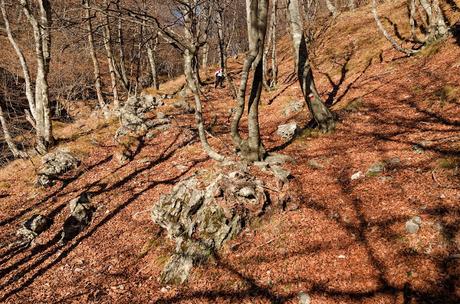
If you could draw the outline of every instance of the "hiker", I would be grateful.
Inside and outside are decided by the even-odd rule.
[[[219,87],[217,86],[223,87],[224,75],[222,69],[220,69],[216,71],[215,74],[216,79],[215,84],[215,88]]]

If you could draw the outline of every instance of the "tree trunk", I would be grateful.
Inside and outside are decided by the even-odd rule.
[[[159,85],[157,73],[156,64],[156,50],[158,42],[158,35],[153,39],[153,43],[152,43],[148,43],[147,46],[147,54],[150,66],[152,81],[152,85],[155,89],[159,90]],[[153,48],[152,45],[152,44],[153,44]]]
[[[428,23],[429,31],[427,39],[427,42],[432,42],[441,38],[445,36],[448,32],[448,27],[447,25],[441,9],[439,5],[439,0],[432,0],[431,3],[427,0],[419,0],[422,7],[426,14]]]
[[[118,94],[115,67],[114,59],[111,44],[111,36],[109,22],[109,18],[110,17],[106,16],[106,22],[103,29],[103,40],[107,55],[107,59],[109,70],[111,81],[111,87],[113,95],[114,108],[117,110],[119,109],[119,98]]]
[[[200,100],[199,80],[196,72],[198,48],[196,47],[198,39],[197,34],[198,36],[196,25],[196,15],[194,14],[195,0],[189,0],[188,6],[183,9],[182,13],[184,20],[184,35],[187,42],[186,48],[183,52],[184,64],[184,72],[187,84],[194,97],[195,103],[195,118],[198,130],[199,137],[204,151],[213,159],[219,161],[225,160],[224,156],[220,154],[211,147],[207,139],[203,119],[201,99]]]
[[[297,73],[301,89],[305,100],[314,119],[322,131],[329,131],[335,128],[335,122],[332,114],[322,101],[317,91],[308,57],[308,51],[303,28],[303,21],[302,21],[300,8],[298,0],[288,0],[288,19],[291,26],[291,35],[296,56],[295,61],[297,68]]]
[[[95,86],[98,102],[100,107],[104,114],[104,116],[107,120],[109,117],[109,113],[105,102],[103,97],[102,90],[101,77],[99,63],[96,54],[94,45],[93,30],[91,17],[90,0],[85,0],[85,16],[87,20],[88,41],[90,50],[90,54],[93,64],[93,68],[95,80]]]
[[[117,75],[126,91],[129,92],[130,90],[130,84],[127,75],[125,61],[124,44],[123,31],[122,20],[120,16],[119,17],[117,21],[117,33],[119,52],[119,62],[118,69],[115,63],[115,58],[114,61],[114,68],[116,68]]]
[[[237,98],[238,104],[231,126],[231,132],[234,143],[241,152],[243,158],[250,161],[255,161],[263,159],[265,151],[260,138],[259,122],[258,117],[258,110],[263,84],[263,65],[264,43],[267,25],[268,0],[246,0],[247,21],[248,33],[249,50],[244,63],[239,93]],[[250,68],[255,67],[252,86],[248,102],[248,139],[244,141],[241,137],[238,130],[241,118],[244,111],[246,91]]]
[[[36,125],[37,143],[37,150],[41,153],[45,153],[53,142],[51,116],[49,100],[48,77],[49,72],[51,37],[49,32],[52,21],[51,18],[51,7],[48,0],[39,0],[40,14],[40,21],[31,13],[29,1],[23,0],[21,3],[25,15],[32,26],[35,43],[35,47],[37,67],[35,86]]]
[[[326,6],[329,11],[333,17],[336,17],[338,14],[337,8],[335,6],[331,1],[332,0],[325,0]]]
[[[416,0],[408,0],[409,21],[409,23],[411,30],[411,40],[415,42],[419,42],[419,40],[416,33]]]
[[[0,124],[2,128],[4,136],[5,141],[7,145],[12,153],[14,158],[23,158],[28,157],[26,153],[19,150],[13,140],[9,131],[8,126],[5,119],[1,105],[0,106]]]
[[[13,36],[12,32],[7,15],[5,7],[5,3],[4,0],[1,0],[0,4],[0,8],[3,18],[8,38],[16,53],[18,57],[19,61],[23,74],[25,82],[25,91],[31,115],[34,120],[36,119],[36,107],[34,93],[33,94],[34,89],[31,80],[29,68],[23,53]],[[35,127],[35,121],[32,125]]]
[[[348,0],[348,6],[349,10],[354,11],[356,9],[356,5],[355,0]]]
[[[217,25],[218,41],[219,51],[220,67],[224,73],[225,75],[226,73],[226,54],[225,39],[223,27],[223,9],[219,8],[217,11],[216,21]]]

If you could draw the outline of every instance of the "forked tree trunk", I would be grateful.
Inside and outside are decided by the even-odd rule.
[[[314,119],[322,131],[329,131],[334,129],[335,125],[334,118],[332,114],[322,101],[317,91],[311,67],[309,62],[307,45],[303,28],[303,22],[301,16],[301,12],[298,0],[288,0],[288,18],[291,28],[291,35],[296,56],[295,57],[295,61],[297,69],[297,74],[304,98]]]
[[[49,67],[51,56],[50,52],[51,42],[50,27],[52,22],[51,17],[51,8],[49,0],[38,0],[40,16],[39,21],[31,12],[30,4],[27,0],[23,0],[19,2],[22,5],[24,13],[29,22],[32,26],[35,44],[35,54],[37,66],[35,85],[35,101],[37,145],[37,150],[41,153],[45,153],[54,140],[52,134],[52,128],[49,96],[48,81]]]
[[[85,0],[85,16],[87,20],[88,42],[89,43],[90,55],[93,63],[93,67],[95,80],[95,86],[98,102],[100,107],[104,114],[104,116],[107,120],[109,117],[109,112],[107,106],[103,97],[102,90],[101,77],[99,63],[96,54],[94,45],[93,30],[91,17],[90,0]]]
[[[186,6],[182,12],[184,20],[184,34],[186,43],[186,47],[183,51],[184,67],[184,72],[186,79],[187,85],[193,95],[195,103],[195,118],[199,137],[204,151],[213,159],[219,161],[225,160],[224,156],[220,154],[212,148],[207,139],[206,133],[203,120],[202,107],[201,98],[200,100],[199,80],[196,67],[197,63],[197,58],[198,48],[196,47],[198,38],[197,35],[198,35],[195,20],[194,8],[195,6],[193,2],[197,0],[188,0],[189,6]]]
[[[265,151],[260,138],[259,121],[258,119],[259,115],[258,110],[263,84],[263,63],[264,45],[267,23],[268,0],[246,0],[247,21],[249,46],[249,50],[244,63],[239,93],[237,98],[238,104],[231,126],[231,132],[234,143],[241,152],[243,158],[250,161],[256,161],[264,158]],[[239,125],[245,106],[245,97],[250,69],[255,66],[252,86],[248,100],[248,136],[247,140],[243,140],[239,133]]]

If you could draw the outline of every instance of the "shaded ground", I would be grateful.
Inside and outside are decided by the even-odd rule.
[[[173,128],[146,143],[139,154],[129,165],[119,166],[111,157],[115,148],[109,136],[117,127],[113,125],[101,125],[85,131],[83,126],[73,126],[63,143],[75,148],[82,158],[84,165],[47,191],[34,189],[31,164],[17,161],[0,172],[0,298],[0,302],[17,303],[45,302],[62,303],[98,302],[103,303],[296,303],[299,291],[310,293],[314,303],[460,303],[459,258],[460,241],[459,220],[460,183],[458,168],[460,161],[460,119],[459,96],[449,97],[460,82],[460,50],[452,39],[438,46],[432,53],[406,59],[388,49],[365,60],[365,50],[338,48],[326,58],[336,58],[336,63],[323,57],[316,58],[320,73],[318,83],[325,99],[329,98],[340,120],[337,131],[326,136],[306,130],[291,143],[285,144],[273,134],[279,124],[293,119],[304,125],[309,120],[306,111],[286,117],[282,114],[286,104],[301,97],[298,84],[289,77],[292,70],[289,57],[281,67],[281,82],[277,91],[267,94],[261,110],[264,142],[268,149],[293,156],[297,162],[289,166],[302,191],[300,209],[282,212],[274,206],[272,212],[229,244],[212,263],[196,268],[186,286],[161,286],[156,280],[173,246],[150,220],[149,210],[161,194],[167,192],[177,180],[212,164],[201,151],[194,132],[185,127],[193,123],[192,115],[177,115]],[[42,212],[52,217],[55,223],[62,223],[68,212],[66,203],[83,191],[91,192],[93,202],[98,208],[91,225],[62,248],[58,244],[59,224],[39,237],[34,248],[16,251],[7,247],[21,221],[35,213]],[[227,89],[214,90],[205,87],[207,121],[218,120],[210,132],[214,134],[211,143],[228,154],[231,146],[226,126],[232,104]],[[384,172],[351,181],[351,175],[359,171],[365,173],[372,164],[388,161]],[[405,221],[416,215],[422,218],[422,229],[415,235],[406,234]],[[312,158],[323,167],[316,170],[311,164]],[[236,73],[241,66],[233,61],[231,68]],[[280,52],[289,53],[285,44]],[[339,43],[350,45],[348,38]]]

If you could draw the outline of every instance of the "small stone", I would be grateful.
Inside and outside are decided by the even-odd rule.
[[[383,172],[385,168],[385,164],[381,162],[376,162],[378,163],[375,163],[369,167],[366,173],[366,175],[371,176],[373,176]]]
[[[147,157],[145,158],[140,159],[139,158],[138,163],[143,164],[145,164],[151,162],[151,158]]]
[[[385,163],[391,166],[396,166],[400,164],[401,162],[400,158],[396,157],[395,157],[385,160]]]
[[[156,118],[159,119],[164,119],[166,118],[166,114],[162,112],[157,112],[156,114]]]
[[[422,221],[420,217],[418,216],[414,216],[411,220],[415,223],[419,225],[423,224],[422,223]]]
[[[289,178],[290,176],[291,178],[291,173],[290,171],[279,166],[278,166],[275,165],[270,167],[271,170],[277,179],[283,182],[287,182]]]
[[[256,194],[253,188],[249,187],[244,187],[240,189],[238,193],[239,196],[247,198],[255,198],[256,196]]]
[[[317,161],[313,159],[312,159],[308,161],[308,164],[311,168],[316,169],[322,169],[325,167]]]
[[[351,180],[356,180],[364,177],[364,174],[360,171],[359,171],[355,173],[351,176]]]
[[[279,154],[271,154],[265,158],[265,162],[271,165],[282,165],[288,162],[293,163],[296,161],[291,157],[287,155]]]
[[[421,221],[420,217],[417,216],[407,221],[405,225],[406,231],[410,234],[415,234],[419,231],[421,223]]]
[[[311,298],[307,293],[301,292],[298,295],[299,300],[299,304],[310,304],[311,302]]]
[[[346,259],[346,256],[344,255],[339,255],[338,258],[341,259]]]
[[[305,104],[305,102],[298,100],[290,103],[283,111],[283,115],[285,116],[289,116],[296,113],[300,112],[303,108]]]
[[[287,140],[291,140],[295,135],[298,128],[298,126],[296,122],[293,122],[291,123],[278,126],[277,132],[277,135]]]
[[[164,293],[168,292],[168,289],[164,287],[163,286],[160,290],[160,292]]]

